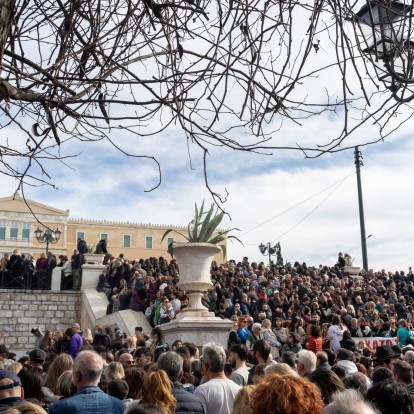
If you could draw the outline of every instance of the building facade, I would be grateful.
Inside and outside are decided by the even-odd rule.
[[[0,198],[0,254],[1,258],[5,253],[12,253],[15,249],[19,249],[21,253],[31,253],[34,257],[38,257],[41,253],[45,251],[45,245],[37,241],[35,234],[36,228],[44,229],[49,228],[53,230],[59,229],[62,233],[58,242],[49,246],[55,255],[67,254],[67,226],[69,215],[69,210],[64,211],[33,201],[22,198],[17,192],[14,196],[4,198]]]
[[[101,220],[73,219],[69,217],[69,210],[60,210],[31,200],[25,199],[17,193],[11,197],[0,198],[0,257],[3,257],[4,253],[12,253],[15,249],[19,249],[21,253],[30,253],[36,258],[47,249],[44,243],[40,243],[35,236],[35,232],[38,228],[43,231],[48,228],[53,231],[57,229],[62,233],[57,243],[49,245],[49,250],[57,256],[62,254],[71,256],[77,245],[77,238],[85,240],[89,246],[94,246],[102,239],[106,239],[109,253],[116,257],[122,252],[125,258],[132,260],[137,259],[162,256],[168,259],[169,255],[167,251],[168,245],[172,242],[186,242],[183,237],[175,233],[170,233],[169,237],[161,241],[164,232],[169,228],[173,228],[183,233],[187,231],[186,227],[167,225],[157,225]],[[215,258],[219,263],[223,263],[223,256],[219,253]]]

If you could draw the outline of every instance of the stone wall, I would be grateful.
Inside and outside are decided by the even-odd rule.
[[[23,291],[3,292],[0,292],[0,342],[6,345],[13,352],[25,352],[26,350],[33,349],[35,339],[30,331],[34,326],[38,326],[44,332],[46,329],[52,331],[64,331],[75,322],[80,322],[81,318],[82,296],[80,292],[67,292],[63,293],[51,292],[41,292],[37,293],[32,291],[25,292]]]

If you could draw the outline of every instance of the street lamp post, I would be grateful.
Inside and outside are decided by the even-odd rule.
[[[367,237],[365,231],[365,225],[364,212],[362,191],[362,187],[360,173],[360,168],[363,163],[361,159],[362,157],[361,153],[357,147],[355,147],[355,151],[354,153],[355,157],[356,173],[357,179],[358,197],[359,207],[360,225],[361,243],[363,262],[363,268],[368,272],[368,262],[367,245],[366,241],[371,235]]]
[[[270,268],[272,264],[271,259],[272,256],[278,256],[280,252],[280,244],[278,243],[272,247],[270,242],[269,242],[265,245],[262,243],[258,246],[261,253],[269,257],[269,266]]]
[[[361,44],[365,46],[361,51],[366,55],[378,70],[379,78],[390,91],[394,99],[400,102],[410,102],[414,97],[414,43],[411,39],[413,30],[413,6],[396,0],[368,0],[364,6],[353,16],[354,25],[358,28],[362,36]],[[376,66],[378,61],[382,62],[384,66]]]
[[[34,232],[38,242],[42,243],[46,243],[46,253],[48,253],[49,249],[49,244],[55,244],[59,241],[61,234],[61,232],[58,228],[54,231],[48,228],[43,232],[38,227],[37,230]]]

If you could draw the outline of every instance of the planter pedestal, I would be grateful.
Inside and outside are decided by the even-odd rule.
[[[106,266],[101,264],[84,264],[82,267],[82,281],[81,290],[90,289],[96,289],[97,285],[98,285],[99,277],[103,270],[105,270]]]
[[[105,256],[104,254],[100,254],[84,253],[83,256],[86,265],[87,264],[97,264],[101,265],[103,262]]]
[[[179,266],[180,274],[179,288],[187,292],[189,300],[188,306],[179,313],[175,320],[161,326],[167,342],[171,344],[177,339],[193,342],[200,347],[209,342],[215,342],[227,347],[227,333],[231,329],[233,322],[228,320],[223,320],[217,317],[204,306],[201,301],[204,292],[212,287],[210,272],[211,263],[215,254],[222,250],[216,246],[208,243],[186,243],[173,245],[173,252]]]
[[[165,335],[165,339],[170,345],[177,339],[194,343],[199,347],[201,347],[207,343],[212,342],[220,344],[226,349],[227,347],[227,339],[228,333],[232,327],[233,322],[228,320],[223,320],[215,316],[214,313],[206,311],[205,314],[200,313],[198,317],[187,315],[180,313],[175,320],[161,326],[161,328]],[[178,318],[182,315],[180,319]]]
[[[349,275],[353,278],[360,280],[363,280],[363,278],[364,277],[360,276],[359,277],[360,267],[350,266],[346,266],[343,268],[343,272],[349,273]]]

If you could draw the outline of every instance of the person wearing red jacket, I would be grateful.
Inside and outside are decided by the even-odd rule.
[[[316,324],[311,326],[311,335],[306,346],[306,349],[315,353],[315,354],[320,351],[322,350],[322,339],[321,330],[319,325]]]

